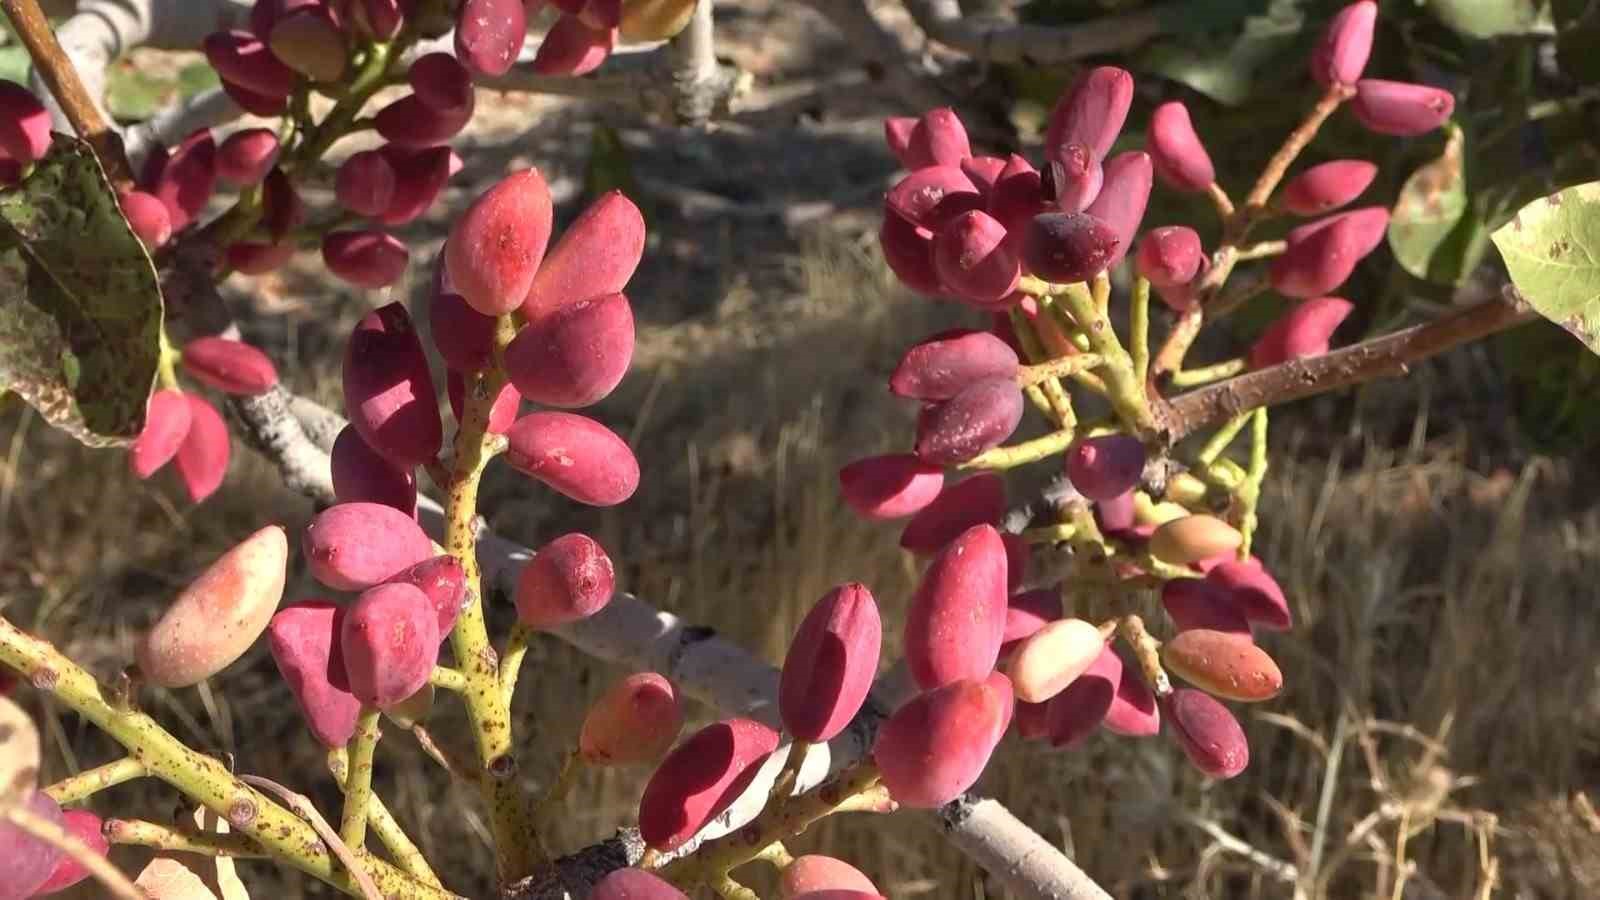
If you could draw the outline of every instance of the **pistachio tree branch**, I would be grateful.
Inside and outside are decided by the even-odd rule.
[[[1174,443],[1202,429],[1229,420],[1257,407],[1275,405],[1340,389],[1382,377],[1405,374],[1409,365],[1529,320],[1533,313],[1509,285],[1501,296],[1482,301],[1436,319],[1311,358],[1292,360],[1269,368],[1258,370],[1181,394],[1156,410],[1168,441]]]
[[[1103,15],[1087,22],[1064,26],[1029,25],[994,15],[967,15],[958,0],[903,0],[916,24],[933,40],[981,61],[1011,63],[1056,64],[1131,49],[1193,20],[1196,14],[1215,4],[1215,0],[1166,4],[1115,15]]]

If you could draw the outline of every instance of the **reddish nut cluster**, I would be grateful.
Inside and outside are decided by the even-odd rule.
[[[1213,258],[1196,229],[1169,225],[1139,232],[1152,185],[1211,195],[1224,215],[1233,215],[1211,157],[1182,102],[1157,106],[1145,131],[1146,149],[1109,156],[1132,104],[1133,78],[1117,68],[1094,68],[1063,93],[1051,116],[1040,169],[1017,154],[987,156],[975,151],[959,118],[949,108],[884,122],[887,146],[909,172],[886,193],[879,245],[891,270],[913,291],[959,301],[991,315],[990,329],[941,331],[906,350],[889,379],[890,393],[921,403],[912,450],[859,459],[839,470],[840,491],[849,508],[868,519],[909,518],[900,536],[903,548],[934,557],[908,612],[904,645],[910,671],[924,691],[880,742],[879,763],[902,782],[891,789],[902,803],[948,798],[949,790],[933,790],[935,758],[965,758],[928,737],[936,722],[964,720],[972,756],[984,758],[985,691],[1003,679],[1020,734],[1070,748],[1100,727],[1125,737],[1158,734],[1162,720],[1198,768],[1220,778],[1237,774],[1249,756],[1239,724],[1212,696],[1244,702],[1267,699],[1281,690],[1281,673],[1252,637],[1255,629],[1287,629],[1292,617],[1282,589],[1253,558],[1241,562],[1244,534],[1220,518],[1142,494],[1147,462],[1145,441],[1130,433],[1092,434],[1066,446],[1065,470],[1078,502],[1088,501],[1100,539],[1128,555],[1110,565],[1119,578],[1161,573],[1163,606],[1178,634],[1158,656],[1145,644],[1137,665],[1111,647],[1112,627],[1064,615],[1063,586],[1029,589],[1027,540],[1003,540],[994,529],[1005,514],[1005,481],[993,472],[947,481],[946,467],[1007,468],[1013,452],[989,453],[1017,430],[1024,407],[1022,389],[1049,377],[1053,366],[1099,343],[1062,325],[1063,290],[1044,286],[1095,281],[1137,247],[1133,269],[1174,312],[1187,313],[1210,298],[1239,260],[1229,250]],[[1341,159],[1306,167],[1246,216],[1308,216],[1280,245],[1250,255],[1274,291],[1298,301],[1256,339],[1245,362],[1260,369],[1325,353],[1353,304],[1330,295],[1382,241],[1389,215],[1381,205],[1344,210],[1372,185],[1377,168],[1367,160]],[[1452,97],[1439,89],[1361,78],[1372,46],[1377,6],[1362,0],[1338,13],[1312,57],[1312,75],[1367,128],[1384,134],[1415,135],[1442,125],[1452,112]],[[1147,673],[1161,665],[1193,686],[1158,698]],[[1079,333],[1106,327],[1077,321]]]

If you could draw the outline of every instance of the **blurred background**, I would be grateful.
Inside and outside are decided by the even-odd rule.
[[[1278,414],[1257,550],[1289,593],[1297,628],[1262,639],[1288,684],[1277,700],[1239,710],[1253,745],[1251,768],[1230,782],[1206,783],[1166,740],[1097,736],[1071,752],[1008,739],[980,783],[1119,897],[1576,898],[1600,896],[1600,669],[1600,585],[1599,366],[1574,338],[1540,322],[1345,394],[1299,402]],[[427,274],[452,215],[504,172],[534,164],[549,178],[566,222],[597,192],[619,186],[645,209],[651,232],[644,263],[627,290],[640,326],[633,370],[595,413],[637,447],[645,482],[633,500],[611,511],[576,507],[502,468],[490,469],[481,510],[495,530],[532,547],[572,529],[592,532],[618,561],[620,586],[778,662],[798,618],[832,584],[865,581],[897,624],[919,569],[897,546],[898,528],[859,521],[837,498],[836,469],[859,456],[907,447],[915,411],[883,389],[900,351],[929,332],[976,321],[975,313],[906,293],[883,265],[875,241],[882,194],[897,174],[880,132],[884,116],[920,114],[929,90],[958,108],[983,151],[1037,153],[1043,119],[1074,66],[983,65],[924,43],[899,3],[876,4],[879,19],[918,51],[923,83],[890,72],[805,3],[745,0],[717,3],[718,53],[755,78],[740,110],[703,130],[660,125],[603,104],[520,93],[480,95],[477,118],[454,144],[467,164],[429,214],[401,231],[413,254],[407,281],[387,292],[359,292],[329,277],[313,250],[275,274],[225,283],[248,339],[271,353],[290,388],[339,408],[338,367],[345,335],[365,310],[401,298],[425,324]],[[1449,154],[1445,132],[1408,140],[1373,137],[1338,115],[1301,164],[1354,156],[1382,165],[1362,203],[1396,204],[1397,230],[1343,290],[1358,305],[1338,344],[1430,316],[1503,277],[1486,233],[1533,196],[1598,176],[1600,3],[1386,1],[1369,76],[1424,81],[1456,90],[1460,136]],[[123,453],[84,450],[13,400],[0,412],[0,611],[105,676],[129,659],[134,636],[208,560],[268,520],[299,529],[315,510],[238,443],[224,491],[194,508],[168,473],[142,484],[128,475]],[[1119,147],[1141,146],[1147,111],[1164,99],[1185,99],[1226,185],[1237,197],[1316,95],[1303,60],[1336,3],[1232,0],[1161,7],[1185,24],[1111,61],[1135,72],[1139,97]],[[264,648],[197,691],[147,692],[146,707],[192,746],[233,755],[238,769],[279,777],[331,810],[338,796]],[[471,897],[490,896],[487,826],[472,791],[451,785],[403,733],[380,744],[376,784],[449,886]],[[831,819],[788,845],[796,853],[819,848],[857,864],[893,897],[1004,897],[921,819]],[[535,644],[517,696],[522,778],[547,783],[591,698],[624,673],[548,638]],[[129,122],[216,82],[198,53],[136,51],[115,66],[108,105]],[[572,850],[630,820],[644,773],[584,774],[554,842]],[[109,740],[23,690],[51,748],[48,781],[113,758]],[[1208,335],[1191,360],[1234,357],[1284,302],[1267,293]],[[1064,24],[1133,12],[1138,0],[1038,0],[1014,10],[1026,21]],[[322,885],[270,865],[240,863],[256,897],[325,897]],[[102,809],[164,817],[178,798],[157,784],[137,782],[107,791]],[[1188,224],[1215,235],[1210,207],[1158,187],[1144,225]],[[11,42],[0,48],[0,75],[26,81],[26,55]],[[440,703],[433,733],[464,742],[459,709]],[[287,596],[302,600],[319,590],[296,562]],[[1014,500],[1052,473],[1027,470],[1011,479]],[[503,596],[489,601],[492,630],[515,617]],[[331,205],[331,167],[306,200]],[[343,141],[331,162],[371,144]]]

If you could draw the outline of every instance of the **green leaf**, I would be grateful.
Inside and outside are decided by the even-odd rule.
[[[1569,188],[1528,204],[1492,235],[1516,287],[1540,315],[1562,326],[1582,341],[1593,352],[1600,353],[1600,182],[1592,182]]]
[[[118,121],[133,121],[148,118],[174,102],[187,99],[200,92],[221,85],[213,68],[204,62],[192,63],[174,72],[164,71],[158,75],[132,61],[123,60],[108,68],[105,101],[108,110]]]
[[[87,143],[58,133],[50,152],[19,185],[0,193],[0,294],[7,298],[0,306],[0,389],[14,389],[49,421],[91,447],[127,444],[142,429],[147,399],[156,373],[163,313],[161,296],[153,263],[121,214],[113,189]]]
[[[1258,83],[1267,84],[1263,73],[1299,42],[1305,21],[1304,0],[1274,0],[1256,5],[1260,14],[1244,17],[1241,25],[1235,20],[1247,5],[1236,3],[1226,4],[1232,12],[1218,23],[1234,26],[1223,32],[1201,32],[1202,23],[1213,21],[1212,17],[1193,10],[1178,35],[1153,43],[1135,54],[1134,69],[1154,73],[1185,84],[1224,105],[1235,106],[1245,103]]]
[[[1447,126],[1445,146],[1440,155],[1416,169],[1404,184],[1393,208],[1387,236],[1389,245],[1403,268],[1415,277],[1449,285],[1458,284],[1472,268],[1481,252],[1483,226],[1469,207],[1464,166],[1464,137],[1460,128],[1452,124]]]
[[[1448,27],[1466,36],[1484,39],[1502,36],[1541,33],[1548,33],[1552,27],[1549,5],[1545,0],[1428,0],[1427,5],[1435,17]]]

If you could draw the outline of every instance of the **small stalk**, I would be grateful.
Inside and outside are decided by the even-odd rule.
[[[1068,286],[1054,297],[1063,303],[1080,330],[1087,338],[1092,350],[1104,358],[1102,369],[1107,390],[1107,397],[1120,417],[1131,430],[1142,437],[1153,435],[1158,428],[1146,398],[1143,383],[1136,378],[1131,358],[1122,345],[1109,321],[1097,308],[1093,298],[1082,284]]]
[[[434,687],[456,693],[465,693],[468,686],[467,677],[459,670],[442,666],[435,666],[429,677],[429,681]]]
[[[1196,458],[1199,468],[1206,468],[1211,466],[1233,441],[1249,421],[1252,413],[1247,412],[1233,418],[1217,430],[1197,454]]]
[[[1160,661],[1160,642],[1150,635],[1139,615],[1127,615],[1120,623],[1120,634],[1134,655],[1147,682],[1158,697],[1167,697],[1172,691],[1171,682]]]
[[[792,793],[800,771],[811,746],[810,742],[796,739],[791,744],[783,767],[774,781],[769,793],[769,806],[780,806],[787,802]]]
[[[1218,183],[1214,181],[1205,189],[1208,197],[1216,208],[1220,219],[1225,223],[1234,216],[1235,208],[1233,201],[1225,189]]]
[[[1042,411],[1052,422],[1061,427],[1076,419],[1070,397],[1057,379],[1048,379],[1036,386],[1045,402]],[[1014,307],[1011,311],[1012,327],[1026,358],[1035,363],[1041,362],[1048,358],[1032,323],[1020,309]],[[1037,399],[1030,394],[1030,399],[1034,399],[1035,405],[1039,405]]]
[[[89,721],[147,765],[151,774],[228,821],[235,830],[256,841],[272,857],[348,893],[358,894],[361,889],[353,873],[335,858],[312,825],[254,787],[215,758],[192,750],[143,712],[112,702],[93,677],[47,642],[24,633],[0,615],[0,662],[24,675],[36,685],[47,684],[50,695]],[[354,857],[387,895],[418,900],[445,900],[452,895],[416,880],[385,861],[358,849]]]
[[[176,372],[176,367],[182,356],[181,351],[176,348],[168,336],[164,326],[159,333],[158,364],[157,378],[160,388],[168,390],[179,390],[180,386]]]
[[[1141,275],[1135,281],[1130,304],[1130,356],[1136,379],[1142,384],[1148,384],[1150,360],[1149,332],[1151,283]]]
[[[269,855],[260,844],[242,833],[205,834],[179,830],[167,825],[143,820],[125,819],[106,819],[101,830],[109,843],[116,845],[142,846],[169,852],[182,852],[214,857],[229,857],[237,859],[265,858]]]
[[[523,662],[537,632],[528,626],[519,621],[512,625],[507,639],[505,651],[501,654],[499,676],[504,705],[509,709],[513,700]]]
[[[405,832],[378,794],[372,793],[368,805],[368,823],[398,865],[414,877],[436,887],[443,887],[442,883],[432,869],[421,851]],[[336,748],[328,754],[327,763],[337,785],[343,791],[348,771],[348,755],[344,748]]]
[[[1023,366],[1018,370],[1017,381],[1023,386],[1038,384],[1052,378],[1069,377],[1104,365],[1104,359],[1096,353],[1082,353],[1074,355],[1060,357],[1036,364]]]
[[[774,842],[757,854],[756,859],[768,863],[781,872],[794,863],[794,859],[782,842]]]
[[[1239,248],[1234,256],[1239,261],[1247,261],[1268,258],[1279,255],[1285,252],[1288,244],[1283,240],[1268,240],[1259,242]]]
[[[1039,461],[1062,452],[1074,442],[1076,429],[1062,429],[1016,445],[993,448],[962,464],[958,468],[966,470],[1004,470]]]
[[[1252,438],[1250,462],[1245,481],[1238,492],[1243,510],[1240,531],[1243,539],[1239,551],[1239,559],[1244,560],[1249,558],[1253,537],[1259,525],[1258,509],[1262,486],[1269,467],[1268,448],[1268,408],[1259,406],[1252,415]]]
[[[47,787],[43,790],[61,805],[68,805],[83,801],[100,791],[148,775],[148,771],[144,763],[130,756],[78,773]]]
[[[1195,387],[1235,376],[1245,371],[1249,367],[1245,358],[1235,358],[1207,366],[1180,371],[1173,373],[1169,382],[1173,387],[1180,388]]]
[[[380,736],[379,722],[380,710],[371,706],[362,708],[349,755],[349,766],[343,787],[345,796],[339,837],[353,850],[364,846],[369,802],[372,798],[371,785],[375,748]]]

